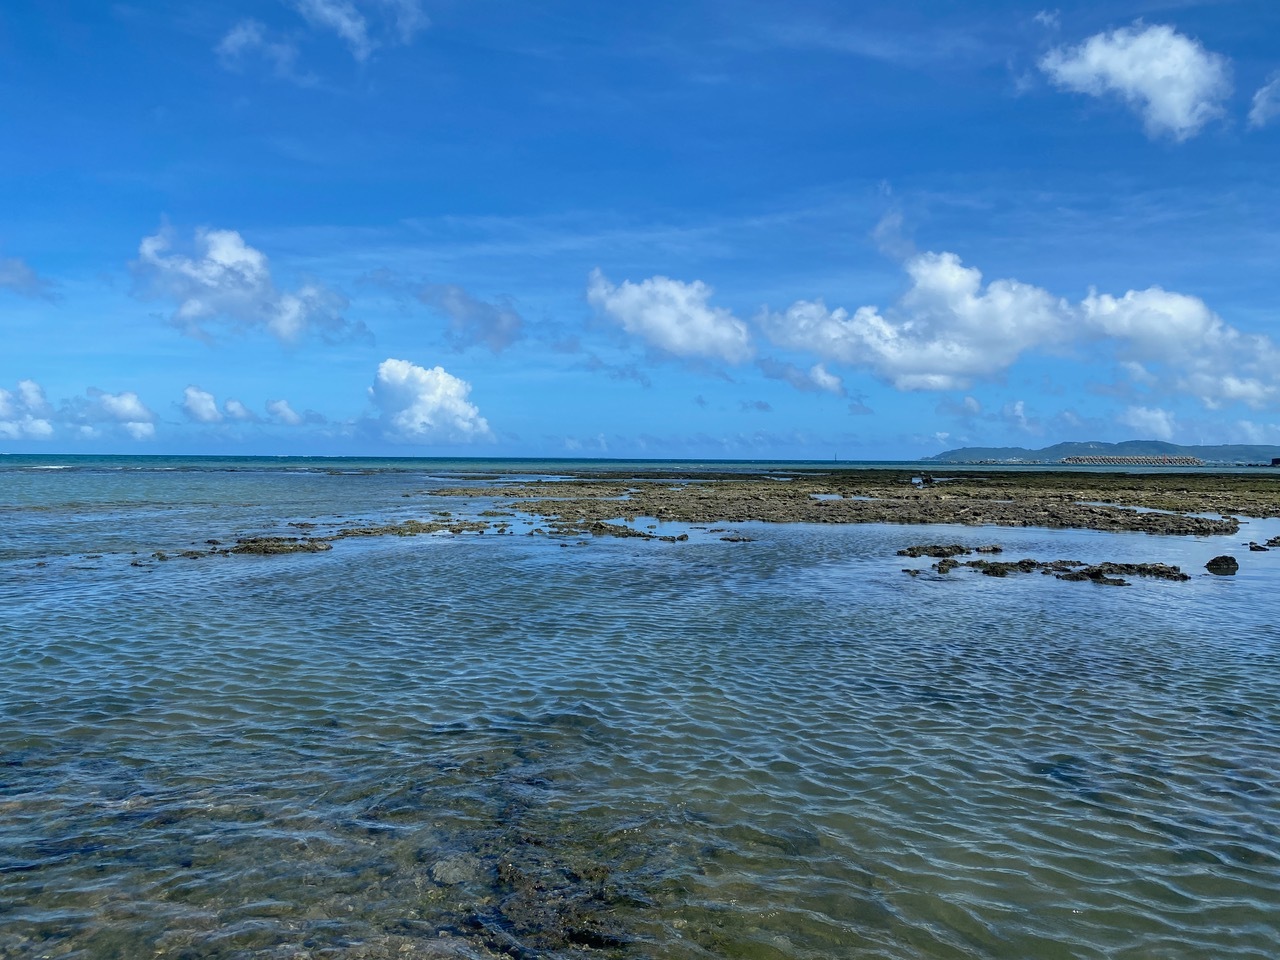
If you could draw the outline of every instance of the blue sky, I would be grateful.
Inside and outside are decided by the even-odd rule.
[[[1040,3],[660,1],[642,4],[465,0],[261,0],[257,2],[49,3],[16,0],[0,10],[0,452],[348,454],[886,459],[923,456],[963,444],[1039,446],[1070,439],[1280,443],[1280,5],[1266,0]]]

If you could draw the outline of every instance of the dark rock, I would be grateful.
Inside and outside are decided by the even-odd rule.
[[[1015,562],[1004,562],[980,560],[966,562],[967,565],[978,569],[985,576],[1002,578],[1008,576],[1012,572],[1032,572],[1040,566],[1039,562],[1028,557]]]
[[[1270,547],[1250,541],[1247,545],[1249,550],[1253,552],[1267,552]]]
[[[927,557],[940,559],[969,554],[971,550],[963,545],[957,544],[944,545],[940,544],[932,544],[930,545],[913,545],[897,551],[897,555],[914,558]]]
[[[1229,555],[1222,555],[1212,559],[1206,563],[1205,567],[1210,573],[1221,576],[1226,576],[1235,575],[1239,568],[1239,563],[1235,558]]]
[[[332,549],[332,544],[325,540],[314,538],[253,537],[238,540],[236,545],[229,552],[236,554],[263,555],[271,555],[324,552]]]
[[[1129,586],[1129,582],[1122,578],[1109,576],[1104,573],[1097,567],[1090,567],[1081,570],[1057,574],[1058,579],[1066,581],[1078,582],[1089,581],[1102,585]]]
[[[981,554],[999,554],[1003,552],[1003,548],[999,545],[991,545],[974,547],[974,551]]]
[[[949,574],[954,569],[960,565],[959,561],[951,558],[943,558],[932,566],[939,574]]]

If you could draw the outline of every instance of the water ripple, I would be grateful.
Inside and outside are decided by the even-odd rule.
[[[919,530],[756,525],[752,544],[597,542],[574,552],[537,538],[343,540],[328,554],[136,567],[108,554],[94,570],[3,572],[4,656],[0,662],[0,956],[559,957],[1276,957],[1280,944],[1280,639],[1269,619],[1265,578],[1090,590],[1048,578],[904,580],[892,555]],[[1016,529],[999,535],[1017,554],[1186,561],[1221,544]],[[196,476],[184,507],[123,513],[175,540],[207,534],[224,502],[249,526],[259,502]],[[393,503],[407,478],[290,478],[307,511],[366,515],[323,484],[349,483]],[[90,553],[99,510],[65,547]]]

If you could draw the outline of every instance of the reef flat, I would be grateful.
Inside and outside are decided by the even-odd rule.
[[[1087,529],[1195,536],[1233,534],[1239,530],[1238,517],[1280,517],[1280,475],[1202,473],[976,472],[949,471],[946,476],[870,469],[813,473],[762,474],[660,473],[637,475],[578,474],[559,479],[513,479],[489,484],[432,491],[438,496],[499,498],[507,509],[576,525],[645,517],[688,523],[742,522],[953,524]]]

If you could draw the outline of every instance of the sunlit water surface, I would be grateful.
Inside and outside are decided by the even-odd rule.
[[[320,524],[485,510],[429,494],[457,477],[426,471],[112,470],[0,471],[0,957],[228,957],[1273,958],[1280,955],[1280,552],[1248,553],[1240,541],[1280,534],[1280,524],[1255,521],[1238,537],[1201,540],[1029,529],[738,524],[752,542],[729,543],[699,528],[683,543],[484,534],[343,540],[321,555],[153,560],[152,554],[255,533],[297,533],[288,522]],[[908,578],[897,548],[937,541],[1004,544],[1007,558],[1158,561],[1183,565],[1193,580],[1106,587],[1032,574],[997,581],[968,571]],[[1203,562],[1226,551],[1242,559],[1237,577],[1208,576]]]

